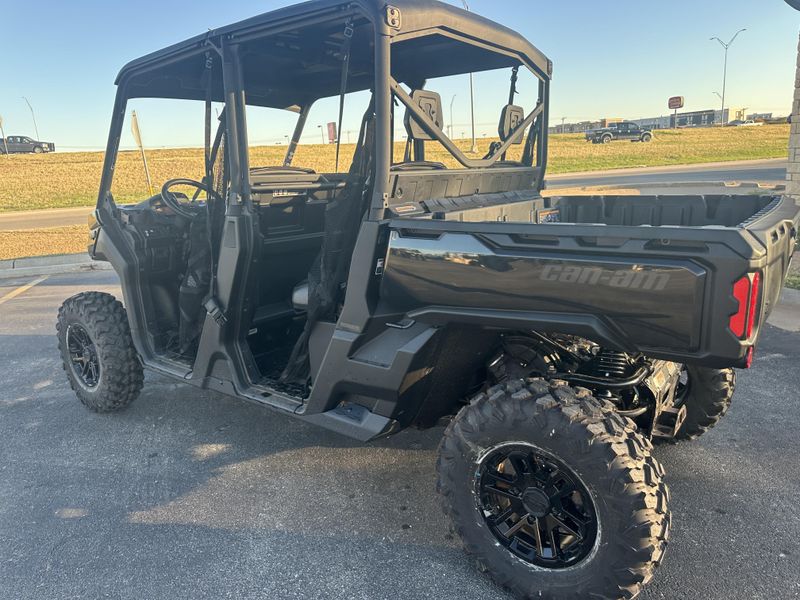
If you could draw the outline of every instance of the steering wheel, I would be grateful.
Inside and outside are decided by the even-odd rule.
[[[184,178],[177,178],[166,181],[162,187],[160,194],[164,204],[174,211],[178,215],[191,219],[198,215],[197,210],[202,207],[195,203],[200,193],[205,192],[215,200],[221,200],[220,196],[206,184],[198,181]],[[179,195],[171,191],[171,188],[179,185],[183,185],[196,188],[196,191],[192,198],[189,202],[183,202],[179,199]],[[180,196],[187,197],[181,193]]]

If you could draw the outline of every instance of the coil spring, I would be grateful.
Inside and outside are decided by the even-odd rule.
[[[607,377],[624,377],[629,374],[630,364],[626,353],[608,349],[602,349],[600,353],[597,355],[596,370]]]

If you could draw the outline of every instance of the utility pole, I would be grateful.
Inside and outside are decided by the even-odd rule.
[[[4,145],[4,153],[5,153],[7,157],[9,157],[7,141],[3,128],[3,119],[1,115],[0,117],[0,137],[2,137]]]
[[[474,100],[474,81],[473,74],[469,73],[470,89],[471,120],[472,136],[472,141],[471,152],[473,153],[477,152],[475,123]],[[469,11],[470,9],[467,0],[462,0],[465,10]]]
[[[322,125],[318,125],[318,129],[319,128],[321,133],[322,143],[324,146],[326,143],[325,136],[325,132],[323,127]]]
[[[453,108],[455,100],[457,96],[453,95],[450,105],[450,119],[449,136],[451,139],[454,137],[453,118]]]
[[[716,37],[710,38],[710,42],[716,40],[724,49],[724,59],[723,82],[723,89],[721,97],[722,104],[721,117],[721,124],[725,126],[725,104],[726,86],[727,74],[728,50],[740,33],[746,31],[746,27],[735,33],[728,43],[723,42],[720,38]]]
[[[713,92],[724,104],[724,99],[723,95],[716,91]],[[725,125],[724,120],[724,107],[721,116],[722,125],[724,126]]]
[[[35,130],[36,136],[37,141],[41,141],[41,138],[39,136],[38,127],[36,122],[34,110],[31,104],[27,98],[23,96],[23,100],[25,101],[29,108],[31,113]]]

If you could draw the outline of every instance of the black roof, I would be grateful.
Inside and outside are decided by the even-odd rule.
[[[545,56],[518,33],[473,13],[436,0],[392,0],[391,5],[401,10],[400,28],[389,28],[385,21],[385,0],[313,0],[276,10],[202,34],[130,62],[120,72],[116,84],[125,85],[127,97],[161,97],[199,100],[205,98],[208,85],[206,60],[209,44],[240,43],[248,104],[284,108],[294,107],[339,93],[341,69],[339,57],[345,22],[356,11],[348,92],[367,89],[373,84],[373,22],[393,37],[393,74],[399,81],[414,82],[436,77],[500,68],[526,62],[542,77],[549,79],[551,64]],[[220,57],[213,50],[210,54],[215,65],[211,70],[212,100],[223,101]],[[468,44],[452,36],[470,40]]]

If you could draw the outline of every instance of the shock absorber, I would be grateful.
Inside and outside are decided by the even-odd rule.
[[[595,375],[602,377],[620,379],[625,378],[630,372],[630,363],[626,354],[622,352],[610,349],[603,348],[596,358]]]

